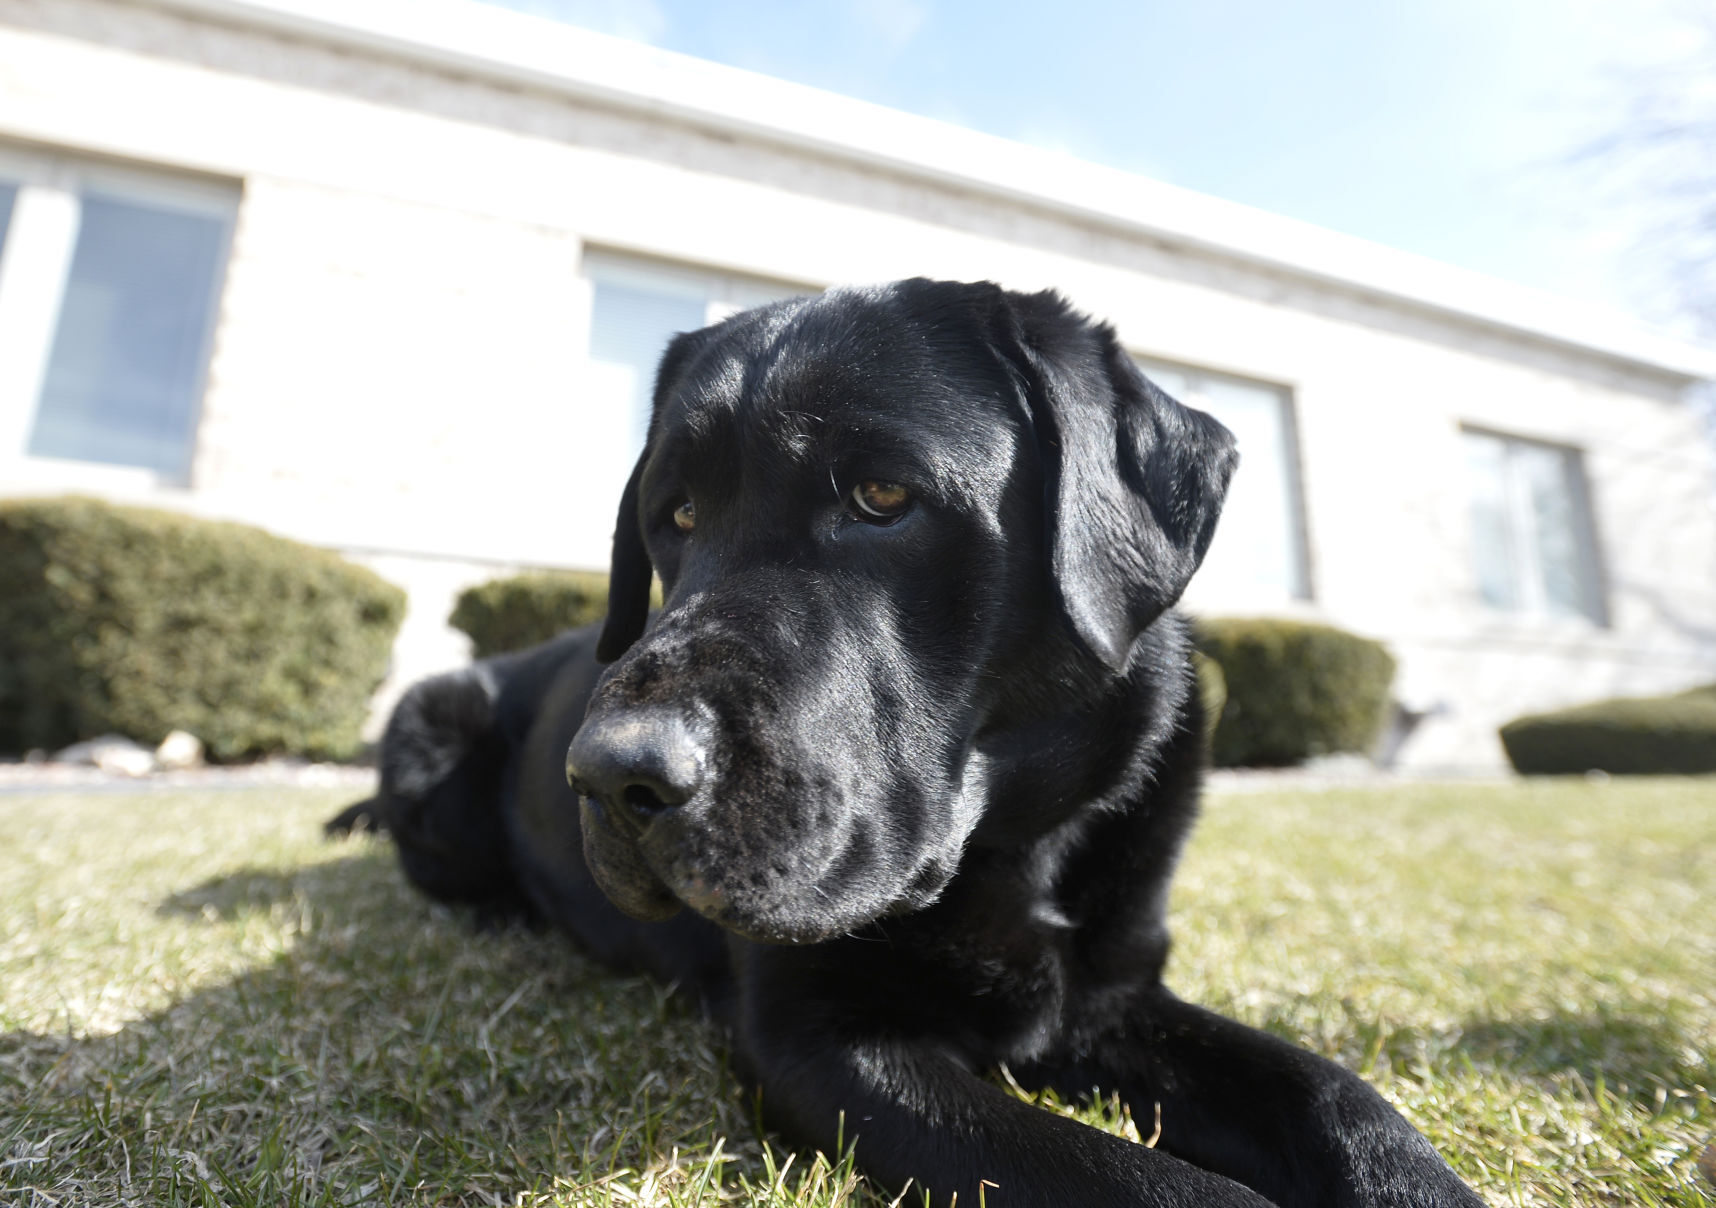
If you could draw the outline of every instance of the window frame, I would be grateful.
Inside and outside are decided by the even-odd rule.
[[[1582,606],[1572,613],[1549,608],[1542,581],[1541,546],[1534,543],[1523,558],[1508,559],[1513,589],[1523,603],[1513,608],[1493,603],[1485,597],[1478,567],[1478,539],[1473,514],[1473,492],[1469,469],[1465,469],[1464,498],[1471,594],[1478,607],[1493,618],[1537,625],[1585,624],[1600,629],[1612,629],[1607,569],[1596,521],[1595,500],[1583,447],[1565,442],[1525,435],[1462,421],[1458,426],[1463,468],[1467,462],[1468,438],[1498,441],[1511,468],[1515,449],[1528,448],[1548,451],[1558,456],[1571,515],[1577,574]],[[1519,546],[1522,529],[1536,538],[1536,519],[1531,515],[1524,477],[1508,469],[1503,486],[1510,545]]]
[[[125,490],[191,486],[215,340],[221,317],[242,190],[241,184],[103,162],[77,155],[0,145],[0,178],[18,188],[7,229],[0,236],[0,348],[14,350],[9,368],[0,365],[0,465],[12,472],[7,476],[50,484]],[[64,298],[76,249],[83,198],[89,194],[197,215],[219,223],[217,266],[210,281],[207,313],[199,339],[183,463],[179,472],[31,453],[28,449],[63,312]]]

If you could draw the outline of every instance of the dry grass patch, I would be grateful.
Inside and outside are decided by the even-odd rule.
[[[719,1203],[875,1208],[885,1203],[844,1163],[770,1148],[724,1062],[719,1037],[654,985],[602,973],[551,934],[487,932],[409,892],[382,843],[323,844],[317,827],[349,795],[307,790],[0,795],[0,1203],[701,1205]],[[1219,796],[1212,801],[1173,900],[1179,945],[1169,973],[1179,991],[1356,1067],[1415,1120],[1493,1205],[1711,1205],[1693,1163],[1716,1126],[1716,784],[1706,779]],[[1108,1104],[1082,1114],[1126,1136],[1152,1130]]]

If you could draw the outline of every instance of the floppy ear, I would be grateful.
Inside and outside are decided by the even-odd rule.
[[[641,477],[655,436],[656,417],[660,415],[663,400],[677,385],[696,351],[704,345],[709,328],[674,335],[659,361],[652,396],[652,412],[648,438],[623,491],[618,510],[611,557],[608,613],[597,646],[596,659],[605,665],[619,658],[641,635],[647,624],[653,566],[642,537],[639,494]]]
[[[633,469],[621,496],[613,541],[609,581],[608,612],[597,644],[596,655],[598,662],[606,664],[620,657],[641,635],[647,623],[653,565],[642,538],[639,511],[639,482],[649,451],[647,445]]]
[[[1074,312],[1056,293],[1007,294],[1016,351],[1010,358],[1021,371],[1044,468],[1046,525],[1051,574],[1064,611],[1081,640],[1111,668],[1123,667],[1134,639],[1179,598],[1207,550],[1237,458],[1233,435],[1212,417],[1179,404],[1146,379],[1116,341],[1111,329]]]

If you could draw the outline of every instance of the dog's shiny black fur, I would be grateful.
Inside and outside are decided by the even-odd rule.
[[[770,305],[674,340],[661,363],[649,438],[619,508],[607,625],[418,685],[399,705],[383,746],[382,792],[331,825],[374,819],[393,831],[410,877],[433,895],[542,917],[607,961],[676,982],[730,1030],[737,1067],[759,1087],[766,1117],[793,1141],[832,1150],[843,1124],[862,1168],[885,1185],[926,1187],[940,1203],[1007,1205],[1473,1205],[1479,1202],[1414,1130],[1358,1077],[1312,1054],[1178,1000],[1163,984],[1168,882],[1197,807],[1203,747],[1186,624],[1170,610],[1207,548],[1235,457],[1230,434],[1145,381],[1110,334],[1051,295],[917,280]],[[1125,1141],[1020,1102],[984,1077],[1004,1064],[1020,1082],[1071,1098],[1118,1093],[1141,1122],[1161,1121],[1156,1148]],[[896,518],[867,515],[851,494],[862,481],[906,486],[911,502]],[[652,569],[666,590],[660,615],[646,613]]]

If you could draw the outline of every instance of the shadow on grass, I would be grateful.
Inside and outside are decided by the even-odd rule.
[[[560,936],[515,928],[478,932],[470,916],[431,905],[403,884],[386,843],[364,840],[333,859],[290,870],[252,866],[168,894],[154,912],[170,940],[134,949],[134,960],[187,962],[220,948],[245,972],[199,979],[203,987],[107,1036],[84,1038],[28,1031],[0,1036],[0,1188],[43,1188],[42,1196],[0,1196],[5,1203],[267,1204],[499,1204],[536,1190],[572,1205],[620,1203],[650,1186],[642,1202],[705,1203],[704,1186],[769,1178],[747,1104],[724,1067],[720,1036],[645,980],[611,976],[576,954]],[[1572,1074],[1643,1104],[1662,1086],[1713,1085],[1712,1059],[1686,1043],[1691,1030],[1669,1009],[1471,1020],[1445,1057],[1552,1087]],[[1376,1036],[1409,1057],[1415,1035]],[[1363,1048],[1371,1042],[1357,1016],[1346,1023]],[[1284,1017],[1271,1028],[1290,1035],[1305,1022]],[[881,1204],[865,1194],[815,1203]]]
[[[265,912],[292,897],[306,881],[303,870],[287,870],[253,867],[209,879],[194,887],[171,895],[157,907],[156,914],[163,916],[178,915],[232,921],[247,913]]]
[[[1666,1008],[1659,1011],[1595,1011],[1585,1014],[1565,1013],[1522,1019],[1473,1019],[1464,1026],[1458,1050],[1476,1065],[1548,1085],[1572,1073],[1591,1088],[1600,1084],[1619,1096],[1644,1104],[1656,1098],[1659,1086],[1671,1090],[1716,1085],[1716,1055],[1700,1052],[1689,1039],[1689,1029]]]
[[[510,1204],[520,1192],[554,1190],[569,1203],[610,1202],[608,1181],[678,1186],[689,1202],[732,1161],[754,1181],[766,1177],[750,1115],[723,1064],[719,1036],[654,985],[601,972],[557,937],[515,928],[478,934],[465,916],[426,903],[404,885],[386,848],[368,843],[361,852],[291,871],[250,867],[170,895],[156,916],[180,927],[169,959],[185,961],[212,947],[236,945],[251,965],[109,1035],[85,1038],[17,1031],[0,1038],[0,1187],[49,1189],[102,1202],[304,1204],[385,1202]]]

